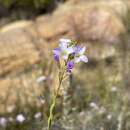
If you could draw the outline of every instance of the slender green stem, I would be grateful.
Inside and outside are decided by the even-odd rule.
[[[56,93],[54,93],[54,95],[52,103],[50,107],[50,112],[48,120],[48,130],[51,130],[52,123],[54,118],[54,111],[56,104],[57,97],[61,86],[64,75],[64,71],[61,76],[59,72],[59,83],[58,87],[56,91]]]

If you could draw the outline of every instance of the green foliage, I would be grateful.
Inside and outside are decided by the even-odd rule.
[[[41,8],[47,8],[49,6],[53,6],[55,2],[55,0],[0,0],[0,4],[1,4],[6,7],[9,8],[13,5],[15,5],[17,7],[26,7],[38,9]]]

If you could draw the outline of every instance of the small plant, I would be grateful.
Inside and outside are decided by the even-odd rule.
[[[59,81],[58,85],[54,93],[53,99],[52,103],[50,107],[50,114],[48,118],[48,130],[51,130],[52,124],[52,123],[54,120],[54,111],[56,104],[57,97],[59,93],[62,83],[62,81],[68,77],[72,72],[72,70],[74,67],[75,63],[79,63],[81,61],[86,62],[84,63],[88,62],[88,58],[84,55],[86,48],[87,47],[83,47],[79,45],[76,41],[73,41],[69,39],[60,39],[60,43],[58,48],[56,48],[53,50],[54,60],[56,61],[59,71],[58,79]]]

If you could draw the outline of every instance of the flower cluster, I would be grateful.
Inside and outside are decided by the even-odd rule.
[[[69,39],[60,39],[60,42],[59,47],[54,49],[53,52],[54,56],[54,60],[59,63],[61,59],[62,60],[66,63],[65,64],[67,72],[71,72],[73,68],[75,63],[77,63],[81,61],[86,62],[88,62],[88,58],[84,55],[86,48],[87,47],[82,47],[75,42]]]

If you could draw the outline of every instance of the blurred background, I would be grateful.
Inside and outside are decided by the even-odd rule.
[[[53,92],[57,84],[57,76],[58,68],[53,60],[52,49],[57,46],[60,38],[67,38],[75,40],[87,47],[86,54],[90,60],[87,64],[80,64],[76,66],[71,76],[64,83],[60,94],[58,98],[57,106],[55,109],[55,122],[53,125],[53,130],[130,130],[130,0],[0,0],[0,130],[46,130],[47,124],[47,120]]]

